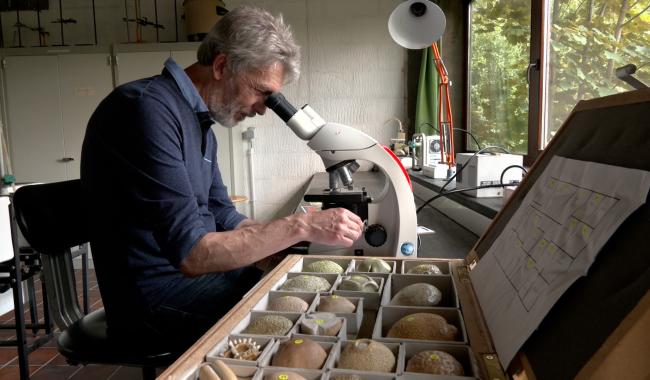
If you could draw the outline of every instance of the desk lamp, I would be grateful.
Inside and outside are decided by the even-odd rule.
[[[438,88],[439,92],[438,117],[441,146],[441,162],[449,166],[448,176],[450,176],[455,164],[453,133],[453,123],[449,91],[450,83],[446,68],[441,58],[436,42],[443,35],[446,25],[446,21],[443,11],[435,4],[427,0],[409,0],[398,5],[389,17],[388,24],[389,33],[396,43],[408,49],[421,49],[431,46],[433,51],[436,68],[440,79]]]

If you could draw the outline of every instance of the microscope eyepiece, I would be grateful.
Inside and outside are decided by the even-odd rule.
[[[296,108],[293,107],[285,98],[281,93],[277,92],[268,96],[267,100],[265,102],[266,107],[274,111],[285,123],[289,121],[297,112]]]

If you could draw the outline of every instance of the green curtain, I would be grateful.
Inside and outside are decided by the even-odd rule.
[[[438,126],[438,105],[439,89],[438,91],[439,77],[435,66],[433,50],[429,47],[423,50],[418,87],[415,121],[415,133],[423,133],[427,135],[440,134],[437,132]],[[435,126],[435,129],[430,126],[424,123],[429,123]]]

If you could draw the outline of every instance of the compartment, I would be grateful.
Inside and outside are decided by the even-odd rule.
[[[419,265],[426,264],[435,264],[441,270],[442,274],[446,275],[450,275],[450,268],[448,260],[438,260],[432,259],[434,260],[413,259],[409,260],[410,259],[402,260],[402,267],[401,274],[409,274],[408,271],[414,267]]]
[[[338,285],[339,285],[343,278],[340,279],[338,284],[334,289],[333,294],[346,297],[356,297],[363,298],[363,305],[364,309],[377,310],[381,303],[381,297],[385,282],[391,280],[389,275],[386,280],[382,277],[372,276],[368,276],[372,279],[379,284],[379,290],[376,292],[370,292],[347,290],[342,290],[338,289]]]
[[[423,380],[432,378],[439,379],[470,379],[478,377],[478,366],[471,350],[468,346],[439,343],[415,343],[407,342],[403,344],[404,357],[403,366],[399,372],[405,376],[412,376],[413,379]],[[407,372],[406,369],[408,362],[412,357],[420,352],[431,350],[436,350],[445,352],[451,355],[462,365],[464,372],[464,376],[446,375],[438,375],[414,372]]]
[[[282,289],[281,288],[287,281],[295,277],[302,276],[311,276],[320,277],[325,279],[331,284],[328,290],[321,291],[317,293],[329,293],[330,293],[340,280],[340,276],[336,274],[309,273],[298,272],[289,272],[279,281],[275,284],[272,290],[281,291],[291,292],[308,293],[316,293],[316,292],[295,291]]]
[[[256,311],[252,311],[239,321],[239,323],[232,329],[231,335],[255,336],[272,337],[288,337],[295,330],[297,321],[298,321],[302,314],[298,313],[282,313],[276,312]],[[274,335],[258,334],[246,333],[242,331],[256,318],[265,315],[270,315],[283,316],[289,319],[292,323],[292,327],[285,334],[281,335]]]
[[[348,273],[353,273],[370,274],[373,276],[383,274],[387,274],[396,273],[397,261],[393,260],[386,260],[382,258],[373,258],[369,257],[364,259],[356,259],[352,260],[350,267],[348,269]],[[376,259],[380,259],[386,262],[391,268],[388,273],[384,272],[378,272],[370,270],[363,268],[359,268],[359,264],[360,265],[367,261],[375,260]]]
[[[250,380],[254,379],[256,375],[260,370],[257,366],[237,365],[223,362],[236,374],[238,380]],[[200,366],[186,379],[191,380],[199,380],[199,374],[201,366]],[[203,362],[201,365],[206,365]],[[210,363],[209,361],[205,363]]]
[[[342,297],[347,299],[355,305],[355,309],[354,313],[334,313],[338,316],[346,317],[346,325],[347,333],[356,336],[362,323],[363,317],[364,302],[362,297],[345,297],[341,295],[335,295],[337,294],[329,296],[325,295],[320,296],[317,303],[315,302],[313,307],[308,311],[319,311],[320,300],[324,298],[331,297]]]
[[[401,349],[401,345],[399,343],[383,342],[376,341],[386,346],[393,353],[395,360],[395,364],[391,372],[369,371],[345,368],[340,368],[339,363],[340,355],[347,345],[352,344],[358,340],[347,340],[339,342],[332,357],[332,372],[336,369],[342,371],[351,372],[359,374],[363,373],[367,374],[396,375],[398,369],[403,367],[403,353]],[[359,340],[370,341],[370,339],[361,339]]]
[[[335,314],[337,319],[342,322],[339,332],[335,335],[331,336],[327,335],[313,335],[303,332],[302,325],[301,325],[304,320],[309,319],[309,315],[310,313],[306,313],[299,319],[295,329],[294,336],[299,336],[311,338],[322,338],[322,340],[335,342],[341,339],[347,339],[347,321],[345,317],[339,316]]]
[[[302,265],[300,271],[304,273],[322,273],[320,272],[305,272],[305,267],[315,262],[325,260],[332,261],[340,265],[343,271],[341,274],[343,274],[347,272],[353,260],[351,259],[330,258],[324,257],[317,258],[313,257],[304,257],[302,260]]]
[[[253,310],[275,312],[267,309],[270,302],[278,298],[286,296],[292,296],[297,297],[305,301],[308,305],[307,311],[317,302],[319,294],[311,292],[303,292],[281,291],[274,291],[272,290],[263,297],[253,308]]]
[[[454,344],[459,343],[467,343],[467,336],[463,319],[460,310],[448,308],[426,308],[412,307],[390,306],[382,306],[377,315],[373,332],[373,339],[386,342],[425,342],[448,343]],[[397,338],[386,337],[387,332],[397,321],[406,316],[414,313],[431,313],[439,315],[446,319],[447,323],[454,325],[458,330],[457,339],[452,341]]]
[[[206,354],[206,361],[220,360],[229,365],[249,365],[256,366],[263,361],[265,356],[270,352],[273,347],[275,340],[274,338],[259,336],[231,335],[221,341]],[[229,348],[228,343],[231,340],[242,340],[244,339],[249,339],[260,346],[260,355],[254,360],[249,360],[233,358],[225,358],[220,355]]]
[[[440,291],[442,296],[440,302],[434,307],[447,307],[458,308],[458,298],[455,286],[451,276],[440,275],[434,276],[425,275],[399,274],[393,274],[389,283],[385,286],[382,298],[382,306],[405,306],[403,305],[391,305],[390,302],[397,293],[404,288],[410,285],[418,283],[426,283],[434,286]]]
[[[331,367],[331,363],[335,349],[339,345],[337,343],[319,336],[309,336],[292,334],[289,339],[277,339],[270,352],[260,364],[260,366],[267,368],[286,368],[286,370],[296,369],[292,367],[281,367],[272,365],[272,361],[279,348],[282,343],[289,341],[295,342],[304,341],[305,338],[310,339],[320,345],[324,349],[327,354],[324,364],[319,370],[324,371]],[[305,370],[315,370],[313,369],[301,368]],[[296,344],[303,344],[301,342]]]

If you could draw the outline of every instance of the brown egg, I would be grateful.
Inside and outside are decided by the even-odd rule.
[[[309,305],[303,299],[293,296],[284,296],[273,299],[269,302],[267,309],[271,311],[288,312],[304,313],[308,309]]]
[[[414,313],[406,316],[397,321],[389,330],[386,336],[394,338],[430,340],[456,340],[458,333],[458,329],[454,326],[450,324],[440,315],[432,313]]]
[[[277,372],[265,375],[264,380],[306,380],[304,377],[294,372],[287,371],[283,371],[281,372]]]
[[[279,346],[278,350],[273,357],[271,362],[272,366],[288,367],[293,368],[321,369],[323,366],[327,357],[326,351],[316,342],[308,338],[295,338],[284,342]]]
[[[336,295],[331,296],[327,297],[324,296],[320,298],[320,302],[317,309],[319,311],[325,312],[342,313],[354,313],[356,307],[351,301],[344,297]]]
[[[437,350],[429,350],[420,352],[410,358],[407,364],[406,369],[407,372],[413,372],[443,375],[453,375],[460,376],[464,375],[464,371],[462,365],[451,355],[445,352]]]
[[[391,350],[382,343],[367,339],[359,339],[352,342],[348,343],[342,351],[339,359],[338,368],[352,369],[366,371],[391,372],[394,370],[396,361],[395,356]]]

